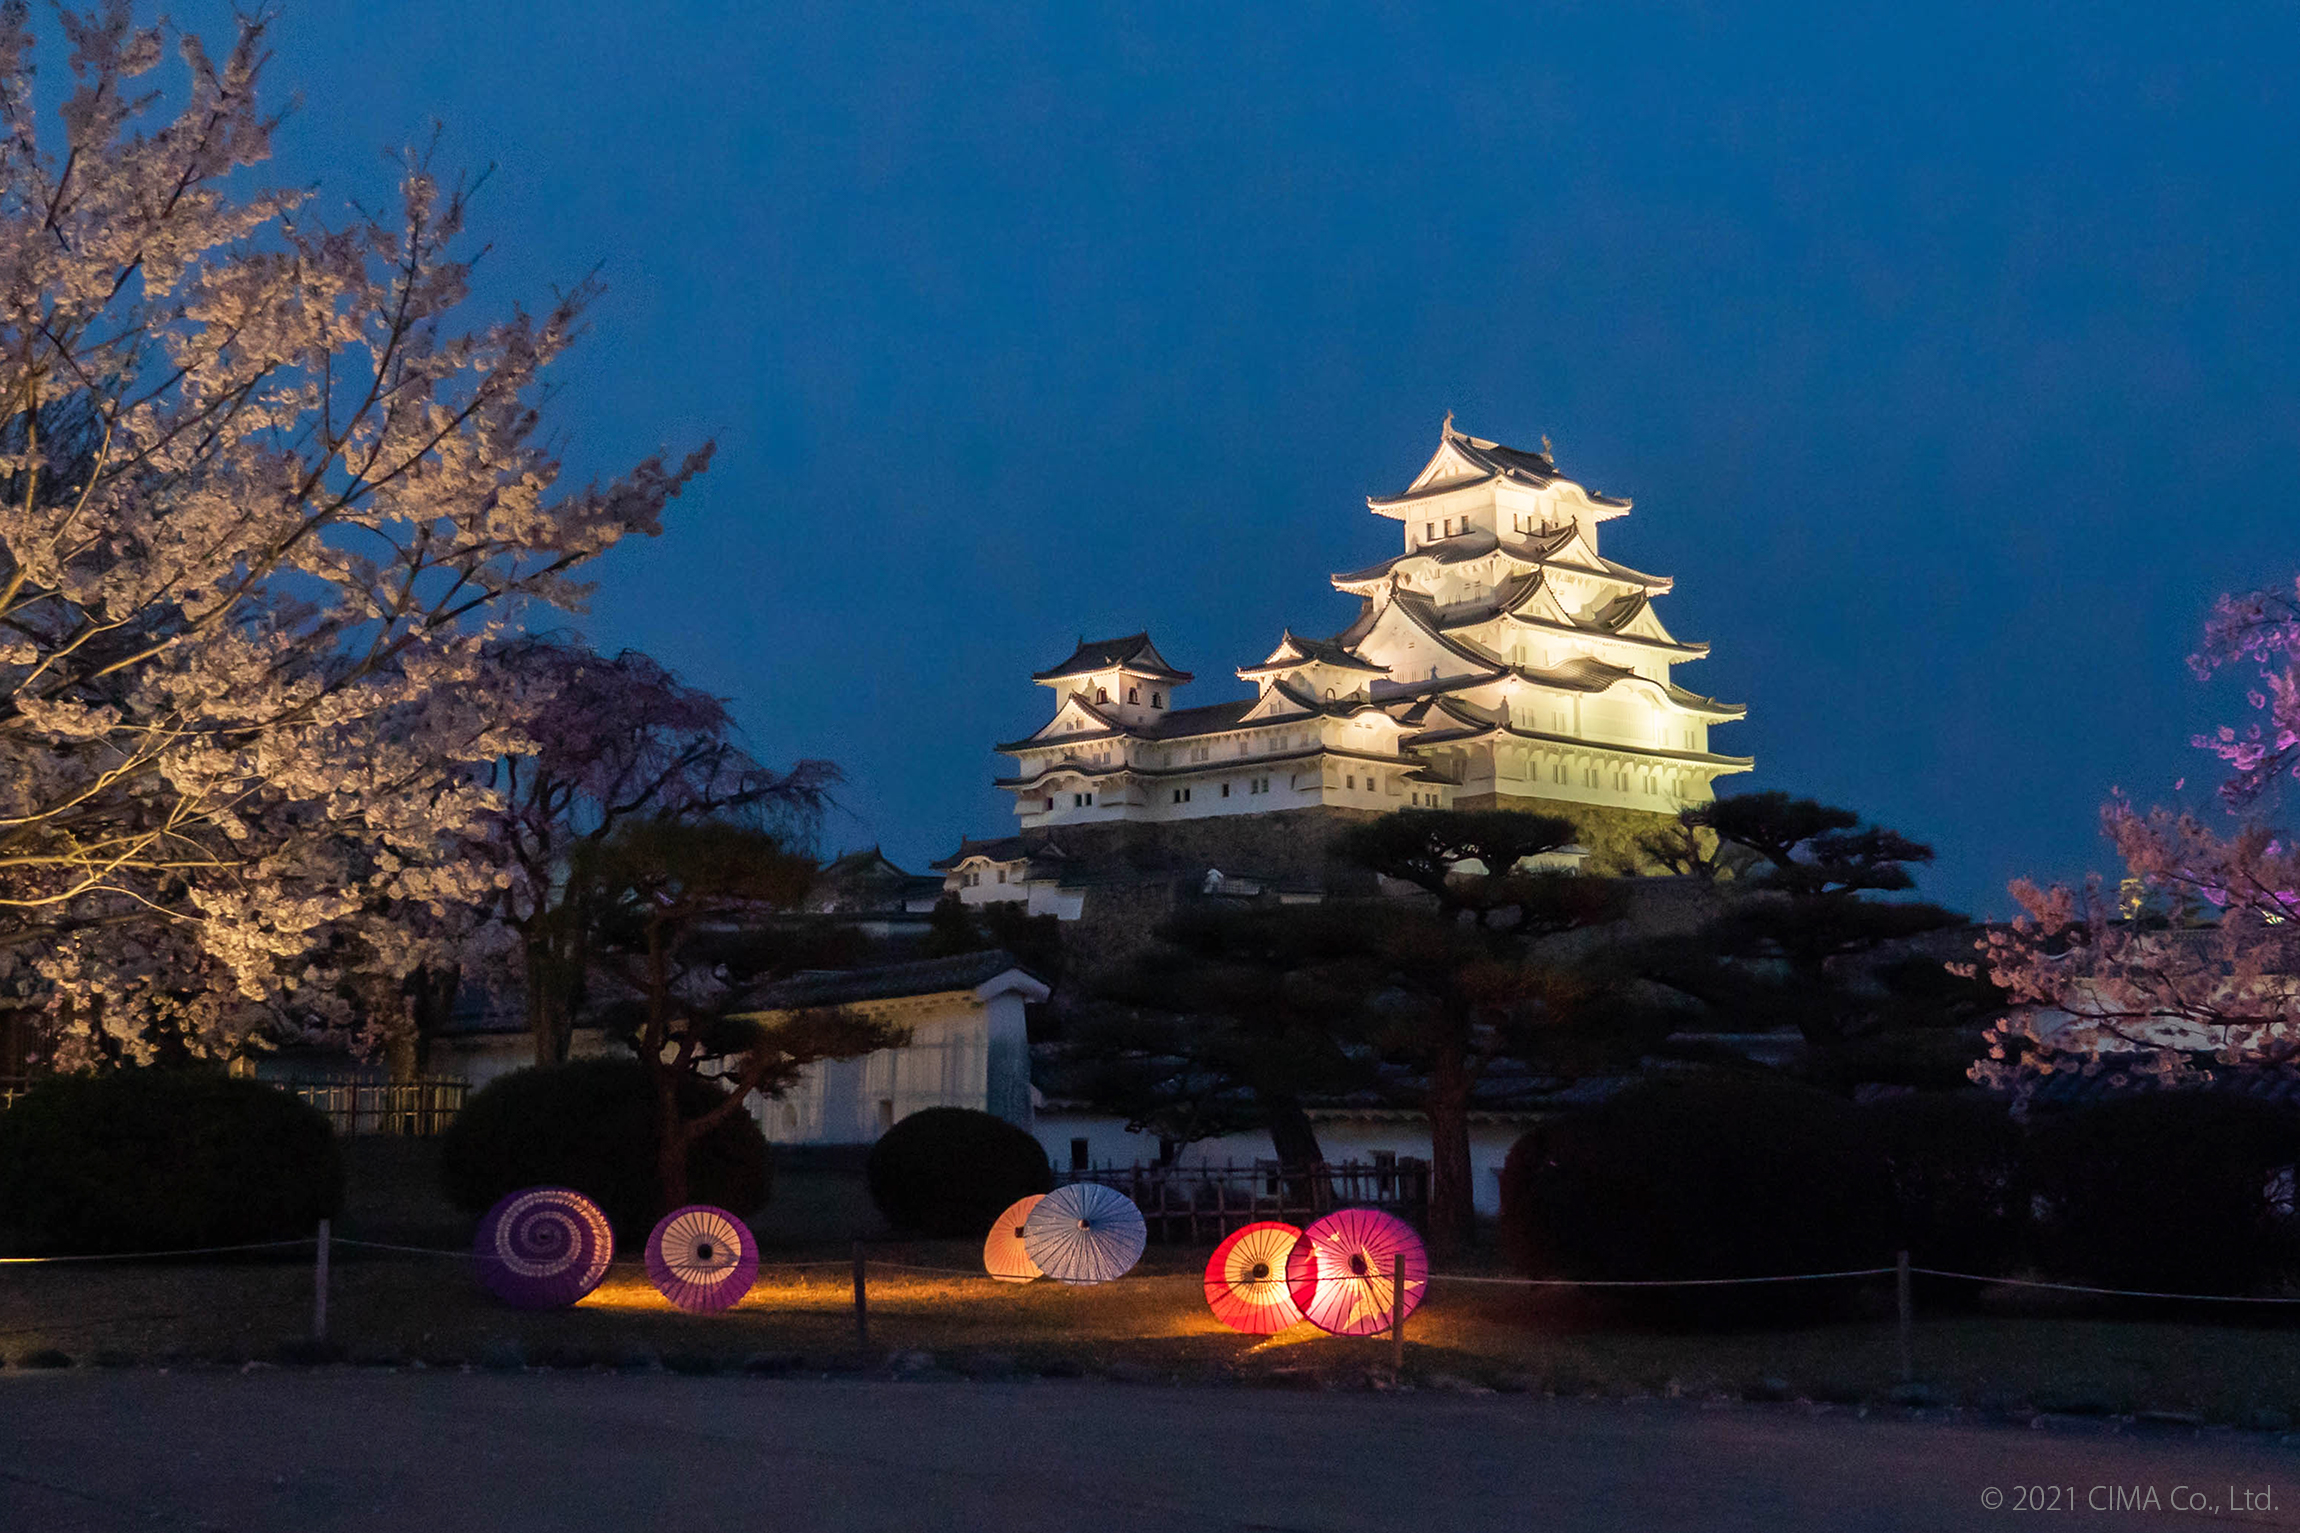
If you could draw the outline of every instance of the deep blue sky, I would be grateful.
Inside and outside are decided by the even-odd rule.
[[[987,748],[1045,716],[1027,675],[1090,636],[1148,626],[1206,703],[1242,694],[1229,670],[1265,655],[1282,624],[1328,632],[1352,611],[1324,577],[1393,552],[1394,529],[1361,506],[1420,467],[1448,407],[1474,432],[1530,445],[1548,433],[1568,474],[1638,502],[1607,551],[1680,580],[1663,617],[1716,652],[1678,679],[1751,708],[1716,744],[1760,761],[1746,784],[1822,795],[1939,844],[1931,894],[1994,913],[2014,872],[2067,876],[2104,863],[2095,809],[2112,784],[2153,799],[2210,774],[2184,739],[2219,710],[2181,663],[2215,590],[2288,578],[2296,563],[2300,23],[2285,6],[1927,5],[895,5],[292,0],[278,27],[275,88],[304,94],[275,168],[340,200],[384,185],[378,151],[443,123],[449,164],[497,167],[479,207],[485,298],[510,299],[600,266],[611,288],[556,406],[575,468],[587,474],[716,434],[723,455],[660,541],[609,560],[588,629],[602,644],[642,646],[737,705],[762,756],[830,755],[852,778],[832,848],[878,840],[912,866],[1011,823]]]

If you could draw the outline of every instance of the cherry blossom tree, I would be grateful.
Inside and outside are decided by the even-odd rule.
[[[1973,1066],[1972,1079],[2011,1092],[2020,1104],[2055,1074],[2107,1075],[2118,1084],[2186,1085],[2226,1070],[2300,1072],[2300,849],[2262,817],[2276,786],[2300,767],[2300,602],[2272,590],[2219,598],[2207,622],[2203,646],[2190,662],[2201,679],[2245,661],[2262,665],[2261,683],[2247,694],[2256,719],[2193,738],[2229,767],[2217,794],[2241,818],[2231,831],[2218,831],[2193,814],[2162,808],[2140,811],[2118,796],[2102,809],[2103,831],[2126,867],[2113,899],[2095,877],[2080,889],[2018,880],[2010,888],[2022,914],[1985,937],[1982,964],[2021,1008],[1990,1031],[1988,1055]]]
[[[477,682],[504,613],[514,604],[579,604],[579,567],[625,535],[657,532],[664,504],[707,464],[707,447],[674,464],[652,458],[609,484],[563,488],[536,403],[544,371],[574,340],[593,289],[580,285],[541,310],[469,325],[464,190],[440,183],[423,154],[405,155],[396,209],[330,223],[304,194],[245,187],[276,126],[258,105],[265,23],[247,18],[220,57],[191,36],[136,23],[125,0],[58,16],[68,78],[60,101],[36,96],[27,6],[0,4],[0,966],[51,1009],[60,1064],[150,1055],[162,1040],[197,1055],[227,1055],[270,1022],[348,1030],[357,1018],[338,958],[355,949],[398,981],[431,959],[426,942],[398,942],[389,912],[486,908],[508,873],[468,854],[468,829],[498,801],[474,768],[524,747]],[[167,91],[147,84],[173,47],[183,75]]]

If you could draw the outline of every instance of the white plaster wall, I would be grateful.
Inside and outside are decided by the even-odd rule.
[[[1160,1148],[1156,1135],[1128,1131],[1123,1120],[1111,1115],[1040,1109],[1032,1127],[1058,1173],[1072,1166],[1072,1140],[1086,1139],[1091,1166],[1124,1167],[1155,1164]],[[1418,1123],[1323,1120],[1314,1125],[1328,1162],[1369,1161],[1376,1150],[1426,1160],[1431,1153],[1427,1129]],[[1529,1125],[1478,1123],[1471,1125],[1471,1149],[1476,1211],[1485,1218],[1499,1215],[1499,1174],[1509,1150]],[[1276,1158],[1269,1135],[1257,1132],[1194,1142],[1177,1150],[1177,1165],[1247,1165]]]

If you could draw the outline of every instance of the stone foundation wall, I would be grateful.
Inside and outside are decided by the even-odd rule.
[[[1373,893],[1371,875],[1331,858],[1330,846],[1343,827],[1379,818],[1377,812],[1337,807],[1318,807],[1249,815],[1219,816],[1167,822],[1122,822],[1064,827],[1052,834],[1079,867],[1097,875],[1119,869],[1200,877],[1209,869],[1308,885],[1333,894]],[[1103,894],[1099,887],[1088,894],[1089,902]]]

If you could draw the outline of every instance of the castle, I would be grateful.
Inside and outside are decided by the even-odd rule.
[[[1176,694],[1194,678],[1165,659],[1146,633],[1088,643],[1032,680],[1053,692],[1053,716],[1031,736],[995,747],[1018,765],[996,784],[1012,796],[1020,834],[967,843],[935,865],[967,903],[1028,898],[1033,909],[1074,917],[1094,864],[1206,868],[1214,884],[1237,869],[1251,888],[1314,894],[1323,844],[1336,826],[1402,808],[1520,808],[1572,817],[1585,854],[1612,868],[1634,863],[1636,838],[1685,806],[1710,800],[1716,777],[1750,770],[1752,759],[1712,753],[1710,727],[1742,718],[1746,710],[1676,686],[1670,668],[1705,655],[1709,646],[1673,638],[1652,606],[1673,584],[1601,556],[1598,527],[1632,508],[1561,476],[1550,457],[1457,431],[1449,413],[1435,454],[1405,490],[1366,505],[1402,528],[1402,552],[1331,583],[1362,602],[1356,619],[1327,639],[1286,632],[1265,660],[1236,669],[1253,697],[1181,708]]]

